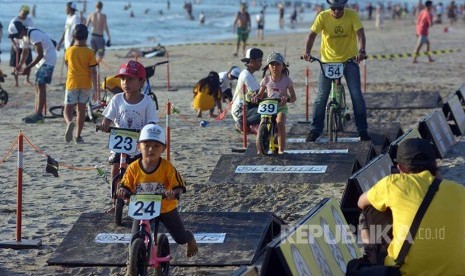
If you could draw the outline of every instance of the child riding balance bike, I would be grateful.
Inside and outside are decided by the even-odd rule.
[[[137,146],[143,157],[129,165],[117,191],[117,198],[124,198],[134,194],[154,194],[159,193],[160,189],[164,191],[164,197],[161,202],[161,207],[159,219],[164,225],[175,241],[179,244],[187,244],[187,257],[193,256],[197,253],[198,249],[195,239],[191,231],[185,229],[177,209],[179,195],[186,191],[185,183],[181,176],[174,166],[167,160],[160,156],[166,150],[165,142],[165,132],[163,128],[155,124],[148,124],[141,130]],[[135,219],[133,223],[133,233],[140,233],[142,226],[139,220]]]

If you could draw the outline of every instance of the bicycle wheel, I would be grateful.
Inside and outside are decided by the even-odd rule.
[[[328,113],[327,128],[329,141],[333,142],[337,141],[337,136],[338,126],[340,118],[337,110],[335,106],[331,105]]]
[[[127,275],[134,276],[143,276],[147,275],[147,250],[143,238],[139,237],[132,241],[129,251],[128,266],[127,271]]]
[[[263,155],[267,155],[270,144],[270,128],[269,123],[267,120],[262,123],[259,126],[258,132],[256,140],[256,145],[258,153]]]
[[[159,108],[158,101],[156,95],[152,92],[150,91],[148,95],[150,96],[155,103],[156,107],[156,110],[160,109]]]
[[[165,257],[169,255],[170,255],[170,250],[169,241],[166,235],[161,233],[158,237],[157,244],[157,257]],[[154,273],[158,276],[165,276],[169,275],[169,269],[170,267],[169,262],[162,262],[164,263],[159,263],[158,269],[157,267]]]
[[[123,209],[124,205],[124,200],[121,198],[117,198],[116,195],[117,188],[122,178],[123,177],[119,174],[114,177],[114,178],[112,182],[112,198],[114,199],[115,207],[115,223],[117,226],[121,226],[122,224]]]
[[[49,108],[49,112],[51,113],[53,117],[63,117],[64,110],[64,106],[54,106]]]

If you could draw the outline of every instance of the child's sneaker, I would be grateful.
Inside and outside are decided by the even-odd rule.
[[[65,135],[65,141],[68,143],[72,141],[73,139],[73,132],[75,124],[74,122],[70,122],[67,126],[66,129],[64,137]]]
[[[28,116],[24,118],[23,117],[23,121],[26,123],[32,123],[30,124],[37,123],[44,123],[44,119],[42,115],[39,115],[35,114],[33,115]]]
[[[76,137],[75,140],[75,144],[83,144],[84,142],[83,138],[79,136],[80,137]]]

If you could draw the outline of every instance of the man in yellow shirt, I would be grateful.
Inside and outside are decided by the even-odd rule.
[[[427,140],[416,138],[406,140],[399,145],[395,161],[400,173],[387,176],[380,180],[369,190],[361,195],[358,202],[358,206],[363,209],[361,217],[362,230],[360,234],[365,245],[365,251],[369,260],[373,259],[371,255],[379,255],[383,252],[374,252],[373,248],[378,248],[380,237],[374,234],[376,229],[382,230],[380,234],[387,233],[391,225],[385,222],[392,219],[392,240],[387,249],[387,255],[384,261],[385,265],[394,266],[405,238],[412,243],[401,269],[402,275],[465,275],[465,187],[458,183],[443,179],[424,216],[414,237],[407,237],[410,227],[420,205],[429,187],[435,178],[440,178],[440,174],[435,160],[436,156],[433,145]]]
[[[320,49],[321,53],[321,60],[328,63],[332,62],[345,63],[344,72],[344,76],[351,96],[353,107],[356,127],[361,140],[370,140],[367,130],[367,117],[366,106],[361,89],[360,72],[358,63],[366,57],[365,47],[366,43],[364,29],[356,10],[344,8],[348,0],[326,0],[331,8],[319,13],[312,26],[306,42],[303,58],[308,61],[312,59],[311,51],[318,33],[322,33],[321,45]],[[307,136],[307,142],[314,141],[320,136],[323,131],[325,118],[326,106],[331,88],[331,81],[321,71],[319,79],[319,87],[317,97],[314,104],[313,115],[310,131]]]

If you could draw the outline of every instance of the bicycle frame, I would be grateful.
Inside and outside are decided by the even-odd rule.
[[[134,234],[131,240],[131,244],[136,238],[142,237],[144,238],[144,242],[146,246],[148,254],[149,265],[153,268],[158,268],[161,263],[171,262],[172,256],[168,255],[164,257],[157,257],[157,252],[158,246],[156,237],[158,236],[159,221],[159,217],[153,219],[154,223],[154,229],[153,233],[150,225],[152,220],[140,220],[139,227],[139,231]]]
[[[270,151],[273,153],[277,153],[278,149],[277,141],[275,141],[275,137],[277,133],[276,119],[277,115],[278,105],[281,99],[265,99],[260,101],[259,109],[258,111],[261,115],[261,119],[257,135],[256,141],[257,151],[259,154],[266,155]]]
[[[330,141],[337,141],[337,133],[344,131],[345,122],[349,119],[348,109],[345,98],[345,91],[341,81],[345,69],[345,65],[347,61],[343,63],[325,63],[318,59],[319,58],[312,57],[311,61],[318,61],[325,77],[331,80],[331,88],[327,105],[326,106],[326,129]]]

